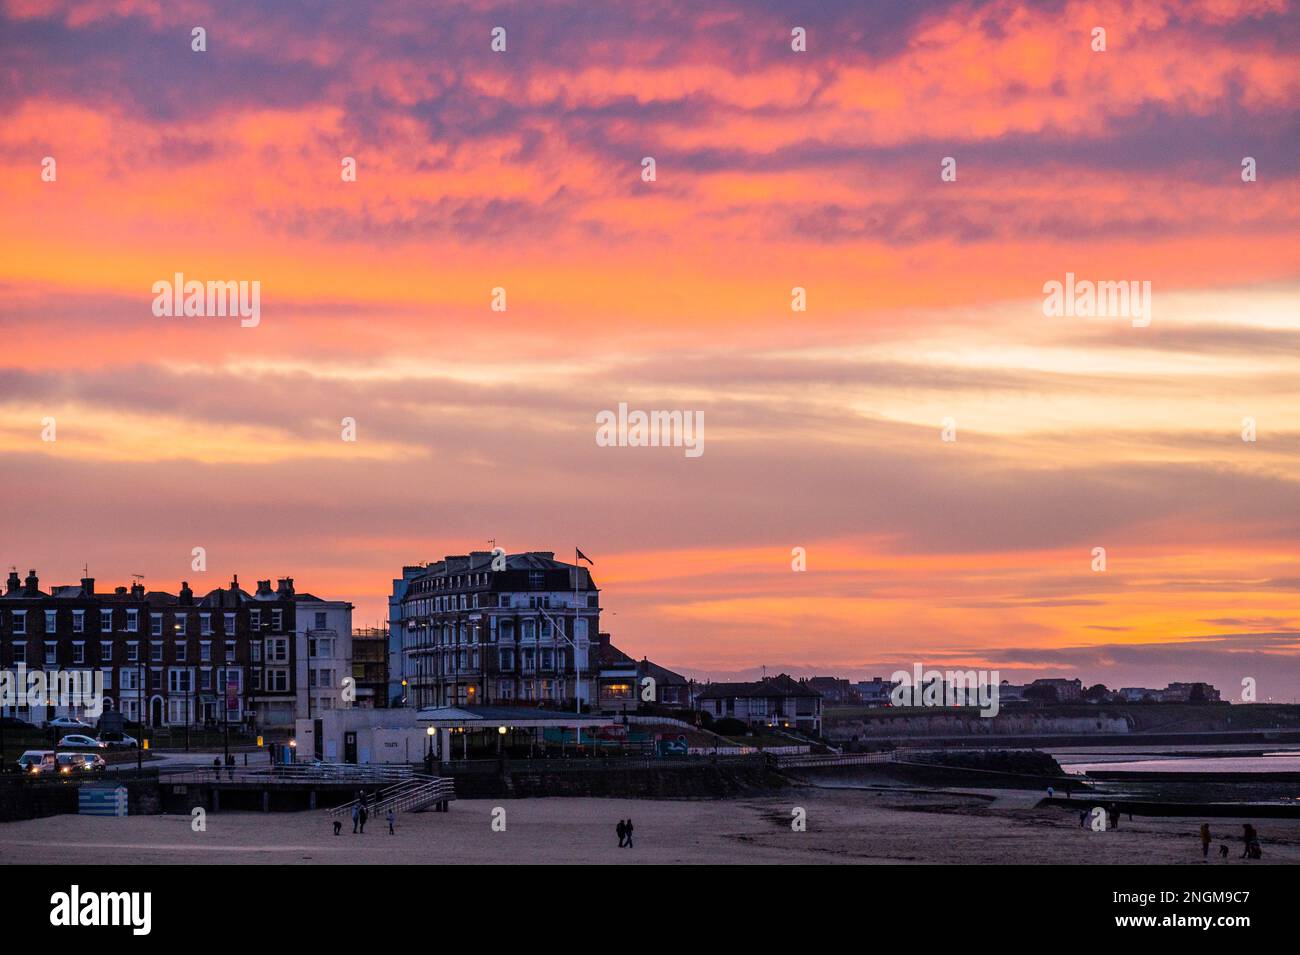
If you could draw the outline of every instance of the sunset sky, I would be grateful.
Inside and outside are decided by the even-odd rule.
[[[676,2],[378,3],[0,0],[0,561],[52,584],[75,582],[84,563],[105,589],[141,573],[155,590],[293,575],[303,591],[355,601],[357,625],[378,623],[401,566],[490,546],[591,554],[608,630],[621,649],[695,676],[784,671],[864,677],[924,665],[1000,668],[1005,679],[1063,675],[1117,687],[1205,679],[1235,699],[1245,676],[1276,700],[1300,697],[1300,10],[1284,0],[1157,2]],[[706,449],[597,447],[595,415],[618,406],[704,411]],[[1066,276],[1152,283],[1153,321],[1044,316],[1043,284]],[[152,284],[180,271],[188,278],[261,282],[261,319],[154,317]],[[207,548],[208,573],[190,571],[192,547]],[[492,27],[507,28],[507,52],[490,50]],[[807,289],[807,312],[791,311],[792,287]],[[793,27],[807,29],[807,53],[791,51]],[[791,571],[793,547],[807,548],[807,572]],[[342,157],[356,158],[357,182],[341,181]],[[956,158],[957,181],[940,181],[942,158]],[[507,312],[489,309],[494,287],[507,290]],[[207,51],[191,51],[193,27],[206,29]],[[340,439],[342,418],[356,419],[357,441]],[[1242,182],[1242,158],[1255,159],[1258,181]],[[1093,571],[1093,547],[1107,548],[1106,572]]]

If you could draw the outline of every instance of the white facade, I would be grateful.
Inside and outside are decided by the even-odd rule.
[[[299,719],[316,717],[333,710],[354,708],[356,698],[356,687],[352,669],[352,605],[344,601],[302,600],[296,610],[297,686],[296,715]]]
[[[415,764],[421,762],[432,743],[424,726],[416,724],[416,710],[406,708],[387,709],[337,709],[320,713],[311,719],[298,719],[295,725],[295,750],[298,760],[305,761],[318,757],[326,762],[364,765],[380,763]]]

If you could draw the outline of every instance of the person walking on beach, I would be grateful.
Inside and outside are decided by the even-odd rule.
[[[352,808],[351,816],[352,818],[354,828],[353,829],[354,834],[358,834],[358,825],[360,817],[360,803],[355,803]]]
[[[395,814],[394,810],[390,808],[386,816],[390,835],[395,834],[394,824],[395,826]]]
[[[633,844],[633,824],[630,818],[626,822],[625,826],[626,840],[626,847],[632,848]]]
[[[1258,834],[1253,825],[1249,824],[1243,824],[1243,839],[1245,846],[1241,858],[1260,859],[1262,856],[1262,851],[1260,847]]]
[[[624,848],[627,836],[627,828],[624,820],[620,819],[617,824],[616,828],[616,832],[618,836],[618,846]]]
[[[1200,839],[1202,847],[1202,852],[1203,858],[1208,859],[1208,854],[1212,838],[1208,823],[1203,823],[1200,827]]]

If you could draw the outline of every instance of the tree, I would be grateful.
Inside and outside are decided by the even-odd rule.
[[[1104,685],[1099,683],[1089,688],[1083,693],[1085,700],[1092,702],[1101,702],[1106,700],[1109,695],[1109,689]]]

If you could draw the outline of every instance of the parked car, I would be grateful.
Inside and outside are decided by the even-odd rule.
[[[10,716],[0,716],[0,727],[8,729],[18,729],[25,730],[34,728],[32,724],[26,721]]]
[[[107,763],[102,756],[94,753],[58,753],[56,759],[58,771],[62,774],[76,774],[101,772],[106,769]]]
[[[58,717],[48,721],[47,726],[65,730],[88,730],[93,729],[92,725],[71,717]]]
[[[101,734],[99,742],[104,746],[108,748],[137,748],[139,744],[136,739],[126,734],[114,732],[108,732]]]
[[[56,759],[54,751],[38,750],[30,750],[25,752],[17,759],[17,764],[21,772],[28,774],[37,774],[54,771],[56,767]]]
[[[58,747],[77,747],[104,748],[107,744],[101,741],[85,735],[77,734],[70,734],[61,738],[58,743]]]

